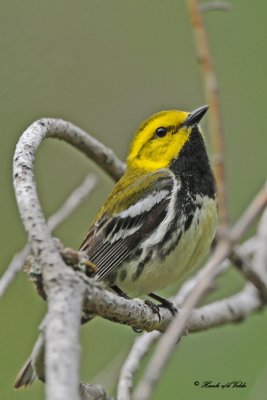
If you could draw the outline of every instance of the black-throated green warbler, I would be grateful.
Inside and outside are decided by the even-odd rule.
[[[133,139],[127,159],[126,172],[115,186],[98,214],[81,247],[96,268],[96,279],[105,281],[109,286],[135,296],[147,294],[166,287],[179,279],[184,273],[189,271],[198,264],[209,248],[215,234],[217,214],[214,177],[209,162],[203,138],[198,125],[209,106],[203,106],[190,113],[176,110],[159,112],[146,120],[139,128]]]
[[[209,248],[215,234],[217,215],[214,178],[207,155],[204,142],[198,124],[209,107],[203,106],[190,113],[174,110],[157,113],[145,121],[138,130],[132,142],[127,160],[126,172],[116,185],[98,214],[81,247],[87,254],[96,271],[95,278],[103,281],[117,292],[138,295],[150,294],[174,311],[169,302],[151,292],[162,289],[173,283],[199,263]],[[15,382],[15,388],[30,385],[36,377],[36,366],[43,363],[43,346],[37,341],[32,354],[24,365]]]

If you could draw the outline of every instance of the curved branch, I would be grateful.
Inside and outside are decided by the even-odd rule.
[[[57,137],[65,140],[86,152],[86,143],[91,145],[89,153],[98,159],[98,163],[105,166],[106,170],[111,174],[118,173],[119,165],[111,154],[104,146],[100,146],[97,141],[88,139],[83,131],[71,124],[61,120],[42,119],[32,124],[22,135],[16,147],[14,158],[14,188],[21,217],[28,235],[33,252],[42,269],[45,290],[48,298],[48,312],[44,329],[46,348],[46,390],[49,400],[55,399],[74,400],[79,400],[79,338],[80,318],[85,286],[74,271],[66,267],[51,236],[43,215],[37,194],[33,170],[35,154],[42,140],[47,137]],[[105,152],[103,158],[99,156],[100,148]]]

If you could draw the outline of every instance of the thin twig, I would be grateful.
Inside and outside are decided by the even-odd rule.
[[[141,381],[138,385],[134,393],[133,400],[145,400],[149,399],[154,388],[161,374],[166,363],[173,352],[173,347],[182,336],[186,328],[187,321],[192,310],[202,298],[212,281],[215,268],[226,258],[230,251],[230,247],[228,243],[222,241],[216,248],[213,254],[206,265],[201,272],[201,276],[193,290],[188,297],[183,306],[183,312],[179,312],[169,325],[165,334],[160,339],[153,355],[144,373]]]
[[[48,219],[47,224],[51,232],[59,225],[77,208],[80,203],[84,201],[90,192],[95,188],[96,182],[96,177],[90,173],[79,186],[74,190],[63,204],[58,211],[57,211]],[[4,273],[0,280],[0,298],[2,297],[9,286],[15,278],[17,274],[21,271],[25,263],[26,258],[30,253],[30,247],[27,243],[22,250],[14,256],[10,264]]]
[[[253,266],[249,265],[251,264],[248,259],[242,256],[237,249],[232,249],[232,251],[229,257],[229,258],[233,264],[241,274],[257,288],[261,294],[263,299],[267,300],[267,283],[266,278],[263,274],[259,274],[258,271],[251,267]]]
[[[213,1],[212,1],[201,3],[199,5],[200,10],[202,13],[210,11],[231,11],[232,9],[232,5],[224,1],[215,0]]]
[[[212,60],[211,54],[206,33],[203,22],[200,8],[198,0],[187,0],[187,3],[193,30],[195,37],[195,41],[198,54],[198,58],[202,69],[202,73],[205,87],[206,102],[210,105],[209,120],[209,127],[214,158],[214,169],[218,191],[219,212],[221,227],[226,228],[229,224],[229,210],[228,206],[224,159],[224,148],[223,133],[221,111],[218,83]]]
[[[26,244],[21,251],[14,256],[11,262],[2,276],[0,280],[0,298],[3,296],[9,286],[16,277],[17,275],[22,269],[26,259],[30,252],[30,248],[29,244]]]
[[[121,371],[118,386],[118,399],[129,400],[131,399],[131,393],[133,386],[133,380],[138,370],[142,360],[149,350],[151,346],[160,336],[159,332],[153,331],[155,332],[144,333],[136,339],[121,369]],[[193,311],[194,316],[200,315],[199,321],[201,324],[203,320],[203,316],[202,312],[206,313],[205,322],[209,321],[215,327],[219,321],[219,316],[223,320],[225,309],[229,319],[229,308],[225,307],[221,304],[221,311],[218,307],[218,302],[209,304],[203,311],[203,307]],[[179,308],[183,303],[185,299],[195,286],[200,272],[198,272],[195,276],[186,281],[181,287],[173,300],[174,304]],[[257,242],[255,237],[252,237],[238,247],[238,253],[243,257],[247,257],[256,251],[258,247]],[[234,304],[234,297],[231,302],[229,300],[228,304],[231,304],[231,309],[235,311],[235,313],[230,313],[230,318],[235,315],[238,321],[248,315],[247,310],[245,312],[245,306],[241,315],[237,308]],[[262,307],[258,303],[258,295],[254,290],[254,298],[245,303],[246,307],[251,306],[251,312]],[[230,267],[231,263],[227,258],[218,267],[216,271],[216,276],[220,275]],[[237,303],[244,304],[241,300],[245,294],[242,290],[237,296]],[[217,312],[216,316],[209,320],[209,313],[212,309]],[[192,325],[191,329],[190,322],[188,322],[188,330],[190,331],[194,329],[193,316],[191,320]]]
[[[139,369],[141,361],[147,353],[150,347],[155,340],[160,336],[159,332],[154,331],[154,332],[147,333],[142,334],[142,336],[137,338],[134,343],[132,348],[127,357],[124,364],[121,369],[119,380],[118,389],[117,400],[130,400],[133,387],[133,381],[135,373]]]
[[[134,395],[134,399],[143,400],[150,398],[152,392],[160,376],[167,361],[171,355],[173,347],[181,337],[186,328],[188,319],[193,309],[200,301],[207,290],[210,286],[216,274],[216,268],[230,253],[235,243],[239,240],[246,230],[254,220],[257,215],[262,212],[262,204],[263,200],[262,189],[249,206],[240,219],[243,223],[238,222],[231,230],[229,236],[231,239],[229,240],[222,238],[218,243],[212,255],[205,266],[201,271],[200,276],[196,285],[184,303],[182,311],[174,318],[168,327],[165,335],[162,336],[141,381],[137,387]],[[266,185],[264,185],[265,193],[266,196]]]
[[[193,310],[186,325],[186,330],[188,333],[201,331],[230,323],[235,323],[243,321],[249,314],[262,309],[263,304],[257,291],[252,284],[247,284],[243,290],[236,294],[227,298],[209,304]],[[145,333],[140,337],[136,339],[133,346],[126,359],[124,364],[121,369],[118,387],[118,400],[130,400],[133,386],[133,382],[136,372],[139,370],[141,362],[151,346],[157,339],[161,337],[161,332],[155,332]],[[136,400],[144,399],[141,385],[135,392],[133,398]],[[178,312],[183,313],[184,309]]]
[[[244,321],[251,313],[262,310],[265,305],[259,293],[253,284],[247,283],[244,288],[238,293],[226,298],[211,303],[193,310],[187,322],[186,329],[188,328],[188,332],[197,332],[201,331],[215,327],[231,323]]]
[[[204,330],[227,323],[238,322],[243,320],[251,313],[261,309],[263,305],[257,291],[249,283],[242,291],[235,295],[209,304],[193,310],[187,323],[187,332],[195,332],[199,331],[200,327]],[[142,360],[149,350],[152,344],[160,337],[161,333],[157,331],[145,333],[136,339],[121,370],[118,387],[118,400],[130,400],[133,386],[133,381],[137,371],[138,371]],[[178,307],[182,304],[188,294],[196,284],[197,276],[192,278],[183,285],[173,300],[174,304]],[[247,240],[239,249],[239,253],[243,256],[248,256],[255,248],[255,241]],[[220,266],[219,270],[223,271],[227,265],[231,265],[229,261],[225,260]]]
[[[251,202],[243,214],[238,221],[231,230],[229,236],[230,240],[238,242],[241,238],[248,227],[252,225],[252,224],[258,216],[264,209],[267,205],[267,180],[261,188],[258,193]]]

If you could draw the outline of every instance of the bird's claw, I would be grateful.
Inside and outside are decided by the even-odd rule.
[[[151,300],[147,299],[144,302],[152,311],[154,314],[158,314],[157,315],[160,323],[161,319],[161,318],[159,306],[152,302]]]
[[[159,307],[163,307],[168,309],[171,313],[173,317],[174,316],[178,313],[178,310],[173,303],[165,299],[164,300],[160,305]]]

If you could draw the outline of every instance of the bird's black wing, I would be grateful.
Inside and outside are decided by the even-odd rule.
[[[173,179],[169,176],[165,176],[164,178],[158,179],[152,183],[149,191],[149,195],[145,195],[125,210],[115,215],[111,215],[104,213],[91,227],[80,249],[86,252],[90,261],[95,265],[97,271],[95,275],[98,280],[104,279],[121,264],[130,257],[133,252],[138,249],[143,240],[161,224],[167,214],[173,183]]]

